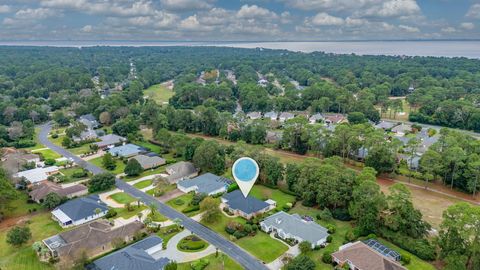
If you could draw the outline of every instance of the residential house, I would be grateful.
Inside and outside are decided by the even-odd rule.
[[[247,116],[248,118],[253,120],[258,119],[260,119],[262,116],[263,115],[259,112],[251,112],[247,114]]]
[[[126,141],[127,140],[123,137],[119,136],[115,134],[109,134],[99,137],[100,141],[101,142],[96,142],[95,144],[101,149],[111,148]]]
[[[265,137],[266,142],[271,144],[275,144],[281,141],[282,140],[283,132],[281,131],[270,131],[270,130],[266,132],[266,139]]]
[[[78,121],[82,123],[87,126],[88,129],[95,129],[99,127],[100,125],[98,121],[96,119],[92,114],[87,114],[79,117]]]
[[[176,183],[181,180],[183,179],[190,178],[194,177],[198,175],[198,171],[195,167],[191,162],[180,161],[165,168],[168,175],[166,178],[170,183]]]
[[[392,122],[386,121],[381,121],[377,124],[373,126],[376,127],[374,128],[386,130],[390,130],[398,124]]]
[[[241,191],[237,189],[237,190],[224,194],[221,199],[222,203],[222,208],[227,208],[236,215],[240,216],[246,219],[250,219],[255,216],[260,215],[273,209],[276,207],[276,203],[270,199],[269,202],[263,201],[251,196],[248,196],[245,198]]]
[[[411,138],[408,137],[395,135],[395,136],[392,137],[392,139],[394,139],[399,140],[402,145],[405,146],[406,146],[411,139]]]
[[[282,112],[279,116],[279,120],[280,122],[284,122],[286,121],[294,118],[294,114],[287,112]]]
[[[264,114],[264,117],[265,119],[269,119],[273,121],[276,121],[278,117],[278,113],[273,111],[269,112],[268,112]]]
[[[118,146],[110,149],[107,151],[113,156],[121,157],[126,158],[128,158],[141,154],[148,152],[142,147],[138,146],[134,144],[127,144],[125,145]]]
[[[408,133],[412,131],[412,126],[407,124],[402,123],[402,124],[396,126],[391,129],[391,131],[397,134],[397,136],[404,136]]]
[[[88,128],[87,129],[81,132],[79,136],[73,136],[72,138],[74,142],[78,142],[94,140],[98,138],[97,132],[92,129]]]
[[[418,170],[419,168],[419,162],[421,157],[420,156],[416,154],[414,157],[403,154],[398,154],[398,159],[401,160],[405,160],[407,165],[409,169],[414,170]]]
[[[327,241],[327,237],[329,236],[328,230],[314,221],[308,221],[303,219],[297,214],[291,215],[282,211],[280,211],[264,219],[260,224],[262,230],[268,233],[275,233],[282,239],[295,239],[299,243],[305,241],[309,242],[313,248],[324,245]]]
[[[325,120],[324,120],[327,125],[334,125],[342,123],[347,122],[347,120],[345,116],[341,114],[327,114],[325,115],[324,116]]]
[[[233,181],[224,177],[218,176],[211,173],[207,173],[191,179],[186,179],[180,180],[177,184],[177,188],[181,191],[185,193],[193,192],[198,193],[203,193],[209,195],[213,195],[226,192],[228,188],[233,182]]]
[[[77,226],[104,216],[107,213],[108,209],[107,205],[101,201],[98,195],[89,195],[91,196],[83,197],[71,200],[59,206],[52,211],[52,217],[59,222],[62,227]]]
[[[96,221],[76,227],[70,230],[59,233],[42,241],[48,248],[52,257],[73,261],[82,257],[84,251],[88,257],[96,256],[114,249],[112,242],[119,239],[126,242],[131,241],[136,233],[142,230],[144,226],[140,221],[135,221],[118,226],[113,227],[105,220],[96,220]]]
[[[363,160],[367,157],[368,153],[368,149],[363,146],[361,147],[357,150],[356,155],[355,155],[358,160]]]
[[[2,163],[3,168],[11,175],[16,173],[23,169],[28,164],[35,164],[35,166],[40,163],[40,159],[39,155],[34,154],[19,150],[14,149],[5,153],[0,159]]]
[[[165,257],[162,251],[163,239],[155,235],[153,235],[118,251],[112,253],[93,262],[91,270],[162,270],[171,261]]]
[[[258,83],[258,85],[262,87],[266,87],[268,84],[269,83],[268,80],[264,79],[266,78],[263,78],[259,79],[257,83]]]
[[[63,187],[60,185],[49,181],[45,181],[34,187],[29,193],[29,197],[34,201],[38,203],[42,203],[44,198],[50,193],[54,193],[62,197],[70,198],[82,196],[88,193],[87,187],[81,184],[74,185]]]
[[[25,178],[26,181],[33,185],[36,185],[41,183],[42,182],[47,181],[49,176],[59,173],[60,168],[56,166],[49,166],[51,167],[37,168],[33,169],[19,172],[13,175],[14,178],[18,178],[20,179]]]
[[[312,124],[318,123],[324,121],[324,119],[325,119],[323,115],[319,113],[316,113],[309,117],[309,123]]]
[[[166,160],[156,155],[138,155],[132,158],[133,159],[134,159],[138,161],[138,162],[144,170],[152,169],[163,165],[166,164]]]
[[[332,254],[332,258],[335,263],[341,266],[347,264],[351,270],[406,270],[406,268],[401,265],[397,262],[391,258],[383,255],[379,253],[369,246],[361,241],[358,241],[354,243],[349,243],[345,245],[340,247],[339,251]]]

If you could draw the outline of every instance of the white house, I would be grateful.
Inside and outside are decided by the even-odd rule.
[[[108,211],[107,205],[101,201],[98,195],[90,195],[90,196],[78,198],[73,200],[68,201],[54,209],[51,213],[53,219],[59,222],[60,226],[64,227],[75,226],[83,224],[97,219],[106,215]]]
[[[13,175],[16,178],[24,178],[29,182],[34,185],[35,185],[47,180],[49,176],[58,173],[60,168],[56,166],[52,166],[48,167],[42,168],[37,168],[29,170],[19,172]]]

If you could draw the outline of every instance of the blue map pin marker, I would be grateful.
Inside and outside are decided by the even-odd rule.
[[[245,198],[247,197],[250,191],[258,177],[259,173],[259,167],[255,160],[251,158],[247,157],[242,157],[235,161],[232,168],[232,173],[235,180]]]

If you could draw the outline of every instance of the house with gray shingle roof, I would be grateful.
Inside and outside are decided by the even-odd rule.
[[[166,167],[166,171],[169,175],[165,179],[171,183],[176,183],[180,180],[197,176],[198,175],[198,171],[195,167],[193,163],[189,162],[181,161]]]
[[[114,248],[112,244],[113,240],[120,239],[126,242],[132,241],[133,236],[144,228],[144,224],[139,221],[132,222],[119,226],[112,227],[107,220],[97,220],[60,233],[43,240],[43,242],[49,250],[52,257],[74,261],[82,256],[85,251],[88,257],[99,255]]]
[[[393,128],[393,127],[397,125],[396,123],[384,121],[382,121],[377,124],[373,126],[378,129],[389,130]]]
[[[232,212],[236,215],[242,216],[246,219],[249,219],[255,216],[262,214],[271,210],[276,207],[276,203],[270,199],[269,202],[259,200],[252,196],[248,196],[245,198],[241,191],[237,189],[237,190],[224,194],[221,199],[222,201],[222,208],[226,207]]]
[[[317,113],[315,114],[311,116],[310,116],[309,120],[310,124],[314,124],[322,121],[325,119],[323,115],[319,113]]]
[[[91,114],[87,114],[79,117],[78,121],[82,123],[88,127],[90,129],[94,129],[98,127],[99,125],[99,124],[95,117]]]
[[[211,173],[208,173],[201,175],[192,179],[186,179],[182,180],[177,183],[177,188],[185,193],[193,192],[198,193],[203,193],[209,195],[213,195],[226,192],[228,188],[233,182],[233,181],[224,177],[218,176]]]
[[[112,147],[116,145],[126,141],[127,140],[123,137],[119,136],[115,134],[109,134],[105,135],[98,138],[102,141],[94,143],[100,148],[103,149],[110,147]]]
[[[412,131],[412,126],[407,124],[402,123],[402,124],[396,126],[391,129],[391,131],[395,133],[399,136],[404,136],[408,133]]]
[[[284,122],[286,121],[294,118],[294,114],[289,112],[282,112],[279,116],[279,121]]]
[[[121,157],[127,158],[132,157],[148,151],[142,147],[138,146],[134,144],[127,144],[120,146],[111,148],[108,151],[111,155]]]
[[[144,170],[152,169],[160,166],[166,164],[166,160],[158,156],[154,155],[150,156],[146,155],[138,155],[132,158],[138,161],[138,162]]]
[[[262,116],[263,115],[259,112],[251,112],[247,114],[247,117],[253,120],[258,119],[260,119]]]
[[[79,198],[68,201],[54,209],[51,213],[53,218],[59,222],[60,226],[64,227],[75,226],[83,224],[92,221],[101,217],[105,216],[108,210],[107,205],[101,201],[98,195],[89,195],[91,196],[83,197]],[[96,213],[97,209],[100,210],[99,213]]]
[[[152,235],[136,243],[99,259],[93,262],[91,270],[162,270],[171,261],[167,258],[163,257],[159,254],[162,250],[163,239],[155,235]]]
[[[291,215],[282,211],[280,211],[268,217],[260,223],[262,230],[268,233],[275,232],[281,239],[295,239],[299,243],[305,241],[310,242],[313,248],[324,245],[329,235],[328,230],[315,222],[302,219],[298,214]]]
[[[271,111],[272,112],[268,112],[264,114],[264,118],[266,119],[268,118],[273,121],[277,120],[278,114],[277,112]]]

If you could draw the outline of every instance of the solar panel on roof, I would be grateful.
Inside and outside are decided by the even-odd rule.
[[[379,253],[387,257],[389,257],[395,260],[396,261],[400,261],[401,259],[401,255],[397,252],[383,245],[374,239],[369,239],[364,241],[364,243]]]

